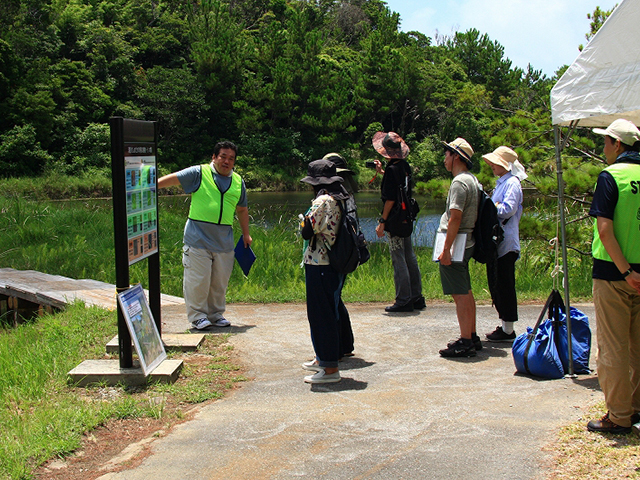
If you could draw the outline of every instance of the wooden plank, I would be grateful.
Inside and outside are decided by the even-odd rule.
[[[41,305],[48,305],[54,308],[62,308],[78,299],[88,305],[94,305],[113,310],[117,306],[115,286],[110,284],[91,279],[73,279],[57,275],[52,275],[32,270],[21,271],[10,268],[0,268],[0,295],[19,298]],[[184,305],[184,299],[176,296],[161,294],[161,306]],[[149,291],[145,290],[148,298]]]

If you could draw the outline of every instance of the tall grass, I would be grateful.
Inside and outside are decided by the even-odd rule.
[[[83,434],[113,419],[145,417],[157,419],[181,416],[183,405],[221,397],[233,383],[244,380],[237,366],[231,364],[225,352],[226,335],[209,335],[197,356],[210,355],[211,361],[200,370],[188,360],[191,354],[181,354],[185,364],[179,381],[171,385],[159,384],[135,388],[109,387],[110,395],[100,395],[101,386],[77,389],[67,384],[67,373],[85,359],[104,358],[104,344],[117,333],[116,313],[95,307],[88,308],[77,302],[60,313],[24,323],[14,328],[0,328],[0,443],[0,478],[23,479],[30,478],[35,468],[52,457],[65,455],[80,447]],[[148,399],[171,396],[172,412],[166,413],[165,402],[153,402]]]
[[[76,278],[89,278],[110,283],[115,283],[112,209],[110,201],[76,201],[58,202],[25,200],[17,197],[0,198],[0,266],[24,270],[29,269]],[[267,227],[262,212],[252,211],[253,248],[258,258],[247,279],[236,265],[231,277],[228,298],[229,302],[282,302],[305,301],[304,270],[300,267],[302,243],[296,229],[296,219],[283,218]],[[181,261],[182,235],[188,207],[188,197],[161,197],[160,217],[161,283],[163,293],[182,296],[182,266]],[[372,258],[348,277],[344,292],[345,302],[393,301],[394,291],[390,257],[386,243],[375,243],[370,246]],[[524,240],[521,258],[516,264],[517,286],[520,300],[540,300],[546,298],[554,283],[555,252],[546,242]],[[591,258],[569,250],[569,261],[572,298],[587,299],[591,294]],[[416,251],[422,274],[424,294],[429,299],[442,299],[437,263],[431,262],[431,248],[416,247]],[[474,294],[480,301],[489,299],[484,266],[471,261],[470,266]],[[141,261],[131,267],[131,282],[147,285],[146,261]]]
[[[114,405],[92,405],[67,388],[66,374],[87,356],[99,356],[98,348],[104,352],[104,344],[115,332],[115,321],[112,313],[103,310],[76,305],[63,314],[47,317],[44,322],[24,324],[14,329],[0,331],[0,426],[0,476],[12,478],[26,478],[33,467],[57,454],[70,451],[78,447],[81,433],[103,422],[107,417],[132,415],[137,407],[126,403]],[[57,402],[51,403],[50,398],[55,398]]]

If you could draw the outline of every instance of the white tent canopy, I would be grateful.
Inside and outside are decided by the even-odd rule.
[[[623,0],[615,9],[596,34],[558,81],[551,91],[552,122],[556,141],[556,156],[558,191],[558,202],[561,228],[565,303],[568,312],[570,307],[567,254],[561,153],[574,126],[607,126],[617,118],[624,118],[640,126],[640,0]],[[569,359],[569,374],[573,376],[571,322],[567,322]],[[561,126],[570,126],[567,136],[562,140]]]
[[[624,118],[640,126],[640,0],[624,0],[618,6],[568,69],[551,90],[552,125],[567,125],[576,121],[581,126],[607,126],[613,121],[619,118]]]

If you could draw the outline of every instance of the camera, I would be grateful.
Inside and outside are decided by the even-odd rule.
[[[366,161],[365,163],[365,167],[371,169],[376,169],[376,165],[375,161]]]

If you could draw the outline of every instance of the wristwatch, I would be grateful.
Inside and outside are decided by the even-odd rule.
[[[382,217],[381,216],[378,220],[379,223],[384,223],[387,221]]]
[[[630,266],[630,268],[628,270],[622,273],[623,278],[625,278],[633,272],[633,271]]]

